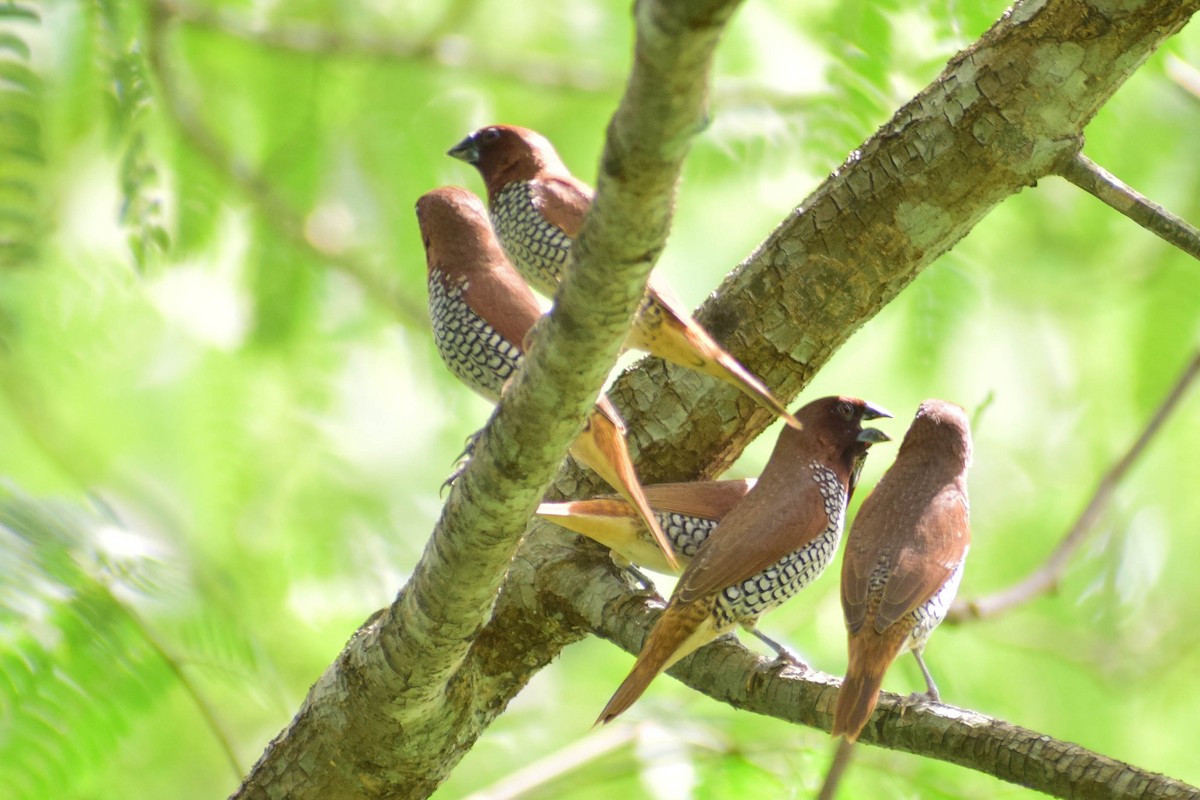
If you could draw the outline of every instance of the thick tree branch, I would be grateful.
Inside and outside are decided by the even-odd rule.
[[[935,82],[905,107],[767,239],[706,306],[700,318],[740,358],[787,398],[797,392],[846,339],[1002,199],[1042,178],[1077,151],[1084,126],[1129,74],[1195,11],[1200,0],[1133,0],[1115,10],[1072,0],[1019,3],[976,44],[954,58]],[[573,547],[535,528],[511,564],[491,618],[477,633],[444,686],[440,707],[429,683],[419,698],[442,725],[396,729],[395,668],[379,656],[379,640],[393,635],[397,648],[417,645],[399,626],[395,607],[363,627],[311,694],[300,714],[270,748],[243,788],[242,796],[317,795],[419,796],[426,794],[532,675],[572,639],[596,630],[630,648],[639,644],[650,616],[645,600],[616,578],[597,547]],[[594,210],[576,248],[581,263],[564,284],[552,327],[570,336],[612,337],[611,348],[561,350],[589,356],[566,365],[548,358],[544,374],[530,374],[541,350],[554,347],[552,334],[536,342],[522,383],[550,387],[563,367],[589,369],[615,350],[666,229],[672,158],[681,158],[697,121],[690,104],[702,97],[694,70],[708,67],[696,51],[676,50],[676,67],[666,69],[653,55],[681,39],[710,49],[716,35],[709,10],[728,14],[729,3],[700,9],[678,2],[691,24],[664,13],[665,4],[640,2],[638,56],[625,101],[610,127]],[[963,764],[1065,797],[1166,796],[1196,796],[1183,786],[982,716],[941,706],[899,719],[890,696],[862,738]],[[618,382],[616,394],[642,452],[641,473],[652,478],[719,472],[768,421],[723,387],[670,370],[672,382],[664,385],[662,363],[650,359]],[[756,662],[739,647],[722,642],[679,664],[678,675],[717,698],[819,727],[828,723],[836,682],[811,674],[804,682],[768,675],[751,691],[744,684]],[[476,501],[470,469],[449,504]],[[611,256],[614,270],[592,274],[595,260]],[[591,292],[611,302],[590,304],[572,294]],[[1094,767],[1107,779],[1080,773]]]
[[[424,797],[433,791],[486,725],[544,661],[581,631],[554,625],[538,615],[511,619],[499,608],[490,624],[523,628],[515,635],[492,641],[484,627],[504,575],[527,587],[529,566],[511,562],[525,526],[611,369],[644,291],[646,279],[665,243],[675,187],[689,142],[703,117],[709,68],[719,33],[737,3],[725,1],[705,4],[642,2],[638,7],[636,56],[625,96],[611,124],[593,210],[580,233],[553,312],[534,331],[524,363],[477,444],[474,456],[454,487],[422,557],[395,603],[365,625],[311,691],[291,725],[274,740],[236,794],[240,797]],[[530,654],[494,673],[487,667],[494,648],[505,657],[525,648]],[[482,694],[480,682],[500,682]]]
[[[1044,564],[1019,583],[1002,591],[974,600],[958,600],[952,607],[946,621],[953,623],[999,615],[1042,594],[1056,590],[1072,558],[1093,531],[1110,503],[1120,483],[1175,410],[1185,393],[1200,375],[1200,351],[1192,357],[1133,444],[1110,468],[1099,482],[1091,498],[1067,534]]]
[[[1170,778],[1133,767],[1075,745],[975,712],[942,704],[903,708],[905,698],[885,692],[873,717],[861,734],[860,741],[958,764],[1056,797],[1101,800],[1124,798],[1200,798],[1200,790]],[[728,640],[713,644],[681,662],[668,673],[688,685],[734,707],[818,729],[829,731],[840,680],[812,669],[802,674],[792,666],[781,666]],[[604,581],[613,587],[607,596],[591,591],[577,607],[597,634],[614,642],[630,653],[637,653],[663,603],[625,593],[617,582],[605,579],[602,570],[581,565],[576,576],[560,569],[540,583],[547,593],[545,602],[552,610],[569,601],[572,587]]]
[[[1185,220],[1171,213],[1128,186],[1081,153],[1077,153],[1061,165],[1059,173],[1063,178],[1094,196],[1112,208],[1151,232],[1195,258],[1200,260],[1200,231]]]

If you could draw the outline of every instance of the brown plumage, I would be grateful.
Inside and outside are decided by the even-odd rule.
[[[447,153],[477,167],[485,181],[492,221],[501,244],[522,276],[540,293],[553,297],[574,239],[591,204],[592,189],[572,176],[548,140],[530,129],[502,125],[477,129]],[[714,339],[664,283],[652,277],[644,300],[625,345],[730,383],[794,427],[797,421],[767,387]]]
[[[940,696],[920,654],[932,630],[943,620],[958,587],[970,541],[967,473],[973,450],[967,417],[959,406],[939,400],[927,400],[921,405],[901,445],[896,460],[861,507],[848,537],[842,572],[841,597],[848,634],[849,664],[836,704],[832,732],[854,742],[875,708],[884,674],[896,656],[911,649],[926,680],[929,697],[936,702]]]
[[[784,428],[756,486],[722,520],[684,571],[666,608],[650,632],[632,670],[599,717],[600,723],[612,720],[635,702],[656,675],[699,647],[740,625],[753,628],[760,615],[782,603],[820,575],[832,558],[841,535],[845,510],[868,447],[889,437],[874,428],[862,428],[862,421],[891,415],[862,399],[828,396],[805,405],[796,413],[803,429]]]
[[[667,574],[676,574],[681,570],[671,568],[634,506],[619,497],[597,497],[588,499],[540,504],[536,514],[562,527],[588,537],[609,548],[615,561],[622,566],[636,565]],[[677,560],[684,568],[714,528],[755,484],[755,479],[742,479],[658,484],[643,486],[645,495],[660,525],[671,542]]]
[[[508,262],[491,228],[481,202],[467,190],[456,187],[442,187],[424,195],[417,201],[416,210],[427,257],[430,318],[437,350],[451,372],[480,395],[495,402],[522,361],[524,339],[542,313],[529,288]],[[570,448],[573,456],[594,470],[638,509],[669,563],[676,563],[670,544],[647,502],[629,454],[624,423],[607,397],[601,394],[580,435]]]

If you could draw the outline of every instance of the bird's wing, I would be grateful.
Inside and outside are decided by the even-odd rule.
[[[829,526],[824,501],[814,480],[794,479],[785,484],[760,482],[721,522],[701,547],[680,580],[673,598],[685,603],[748,579],[816,538]],[[779,496],[786,491],[787,498]]]
[[[702,481],[649,485],[644,487],[647,498],[652,506],[661,511],[680,514],[704,519],[721,520],[736,506],[740,503],[755,484],[755,479],[733,480]]]
[[[541,212],[545,219],[572,238],[577,236],[592,200],[591,189],[573,178],[564,176],[545,176],[531,181],[533,204]]]
[[[510,343],[519,348],[523,348],[525,336],[541,316],[542,311],[530,289],[514,268],[505,263],[503,268],[481,270],[473,273],[467,281],[464,297],[469,307]]]
[[[852,529],[843,557],[841,581],[841,598],[846,626],[851,635],[855,633],[863,626],[868,608],[870,575],[878,560],[878,549],[865,546],[871,542],[861,542]],[[864,504],[854,525],[863,524],[863,514]]]
[[[930,599],[943,585],[964,557],[969,541],[968,511],[965,496],[956,484],[950,484],[936,496],[918,523],[917,535],[911,545],[897,551],[874,621],[874,628],[880,633]]]

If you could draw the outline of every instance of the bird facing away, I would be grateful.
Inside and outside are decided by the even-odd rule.
[[[970,541],[967,473],[973,453],[967,416],[959,406],[938,399],[922,402],[892,464],[862,505],[848,537],[842,572],[841,598],[848,635],[848,669],[837,699],[831,733],[855,741],[875,708],[884,674],[895,657],[911,649],[926,680],[930,700],[939,701],[937,689],[920,655],[931,632],[944,618],[958,588]]]
[[[755,487],[723,518],[682,574],[668,605],[649,633],[632,670],[601,713],[598,722],[609,722],[633,704],[657,674],[703,645],[741,625],[752,628],[763,613],[779,605],[817,578],[832,559],[842,532],[844,513],[869,446],[890,438],[876,428],[862,428],[862,421],[890,416],[886,411],[862,400],[846,397],[826,397],[807,404],[796,413],[803,429],[784,428]]]
[[[660,525],[671,542],[674,554],[681,567],[685,567],[715,527],[746,495],[755,484],[755,479],[741,479],[655,484],[643,486],[645,495]],[[672,569],[635,508],[621,498],[610,496],[562,502],[544,502],[537,509],[538,515],[562,527],[588,537],[610,549],[616,563],[623,567],[636,565],[667,574],[677,574],[682,570]]]
[[[521,275],[539,292],[552,298],[557,288],[572,245],[592,201],[592,189],[572,176],[549,141],[533,130],[501,125],[478,129],[449,150],[447,154],[476,166],[485,182],[492,222],[502,246]],[[763,383],[722,347],[698,322],[664,283],[652,278],[625,345],[731,384],[796,428],[797,421]]]
[[[422,196],[415,206],[427,258],[430,320],[438,353],[451,372],[470,388],[488,400],[498,401],[505,385],[522,363],[524,339],[542,314],[532,292],[508,262],[495,237],[481,202],[467,190],[456,187],[441,187]],[[624,423],[607,397],[601,394],[578,439],[571,445],[571,455],[594,470],[638,509],[668,562],[677,564],[669,542],[647,502],[628,451]]]

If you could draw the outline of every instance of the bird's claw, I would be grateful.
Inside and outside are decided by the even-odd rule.
[[[925,692],[914,692],[902,700],[899,705],[900,716],[903,717],[906,712],[911,708],[915,708],[935,703],[940,703],[940,698],[935,693]]]
[[[809,672],[810,668],[797,654],[787,647],[780,646],[769,665],[772,669],[778,666],[789,666],[797,670],[802,674]]]
[[[650,577],[637,567],[632,564],[626,564],[624,567],[625,571],[635,580],[639,583],[643,591],[653,593],[657,591],[656,585]]]
[[[468,436],[464,443],[463,451],[455,458],[453,470],[440,486],[439,497],[444,496],[447,489],[451,487],[464,472],[472,457],[482,431],[476,431]]]

